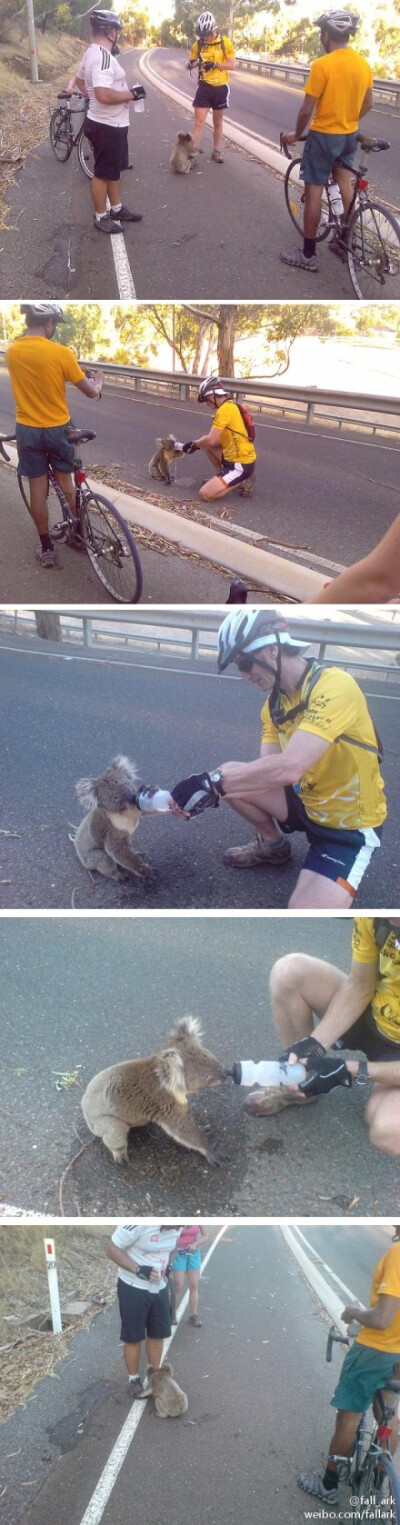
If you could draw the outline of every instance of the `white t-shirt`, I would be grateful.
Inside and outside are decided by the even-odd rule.
[[[127,1253],[137,1265],[151,1266],[159,1270],[159,1282],[152,1282],[139,1278],[134,1272],[130,1272],[122,1267],[118,1267],[118,1275],[123,1281],[142,1290],[158,1293],[167,1285],[165,1273],[168,1262],[175,1250],[181,1229],[166,1228],[161,1230],[160,1225],[152,1224],[145,1226],[132,1223],[125,1223],[118,1226],[112,1236],[112,1243]]]
[[[96,87],[103,86],[108,89],[121,90],[128,88],[128,84],[125,73],[118,59],[112,55],[108,47],[94,42],[87,49],[76,72],[78,77],[83,78],[89,99],[88,117],[92,120],[105,124],[119,127],[129,125],[129,102],[124,102],[106,105],[97,100],[94,92]]]

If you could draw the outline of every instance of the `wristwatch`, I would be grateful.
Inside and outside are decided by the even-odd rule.
[[[225,792],[222,780],[222,776],[220,771],[216,771],[210,775],[212,782],[217,790],[217,791],[220,796],[224,796]]]
[[[354,1078],[354,1082],[356,1085],[365,1086],[370,1080],[368,1072],[368,1060],[363,1056],[359,1061],[358,1070],[357,1074]]]

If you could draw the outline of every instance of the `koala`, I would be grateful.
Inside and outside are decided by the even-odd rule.
[[[144,880],[151,878],[151,870],[142,856],[134,852],[130,844],[130,838],[138,825],[141,813],[136,802],[139,780],[135,766],[126,757],[118,755],[111,762],[105,772],[96,778],[79,780],[76,785],[76,794],[87,814],[71,839],[81,863],[89,870],[96,870],[107,878],[117,878],[119,866]]]
[[[188,1096],[206,1087],[216,1087],[225,1081],[231,1073],[202,1045],[200,1024],[193,1016],[186,1016],[179,1020],[159,1052],[149,1057],[118,1063],[100,1072],[89,1082],[81,1103],[86,1123],[91,1132],[101,1138],[117,1165],[128,1163],[128,1137],[130,1129],[154,1123],[182,1146],[201,1153],[211,1166],[219,1163],[188,1109]]]
[[[137,1395],[141,1399],[145,1399],[152,1395],[154,1399],[154,1403],[157,1416],[162,1419],[169,1417],[177,1417],[185,1413],[188,1408],[188,1397],[173,1378],[173,1368],[170,1362],[165,1361],[159,1369],[149,1364],[146,1373],[146,1385],[141,1393]]]
[[[176,174],[188,174],[192,166],[192,162],[196,159],[197,153],[191,133],[187,132],[178,132],[177,141],[170,158],[170,167]]]
[[[174,479],[173,471],[171,472],[171,462],[182,455],[182,450],[175,450],[175,440],[172,434],[164,438],[156,438],[156,450],[149,463],[148,469],[151,477],[165,481],[171,486]]]

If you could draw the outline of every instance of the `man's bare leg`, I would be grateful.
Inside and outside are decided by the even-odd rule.
[[[230,808],[250,822],[256,829],[260,836],[264,837],[267,841],[276,842],[280,840],[281,832],[277,821],[284,821],[287,817],[288,811],[286,797],[284,788],[277,787],[274,791],[253,796],[251,801],[237,797],[223,796]]]
[[[273,966],[270,977],[270,992],[273,1017],[283,1048],[311,1034],[313,1029],[313,1015],[321,1020],[336,993],[345,982],[347,976],[337,967],[318,958],[301,953],[291,953],[280,958]]]
[[[367,1105],[365,1115],[369,1130],[369,1136],[372,1144],[386,1154],[397,1157],[400,1155],[400,1124],[399,1089],[390,1089],[377,1085],[373,1089]]]
[[[71,473],[63,473],[57,470],[55,470],[54,474],[67,500],[74,518],[76,517],[76,489],[73,477]]]
[[[300,874],[288,904],[290,909],[348,909],[354,907],[354,898],[351,893],[338,883],[321,874],[303,868]]]
[[[321,210],[323,187],[306,183],[305,188],[304,231],[304,237],[308,239],[315,239],[321,215]]]
[[[48,526],[48,479],[47,473],[39,478],[29,479],[30,505],[30,513],[40,537],[49,533]]]

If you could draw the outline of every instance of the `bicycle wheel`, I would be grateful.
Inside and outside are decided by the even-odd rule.
[[[78,141],[78,154],[79,162],[83,171],[88,178],[93,178],[94,172],[94,157],[93,148],[89,138],[88,138],[83,129]]]
[[[304,237],[304,223],[305,189],[304,181],[299,176],[299,170],[302,160],[299,158],[291,161],[286,172],[284,186],[285,200],[290,217],[300,235]],[[324,188],[322,200],[320,221],[316,235],[316,240],[320,242],[327,238],[332,229],[332,225],[330,221],[330,212],[326,190]]]
[[[49,533],[54,541],[66,539],[68,531],[69,520],[67,512],[62,505],[53,486],[50,485],[47,499],[48,505],[49,529]],[[29,480],[18,473],[17,479],[20,492],[26,507],[30,513]]]
[[[68,160],[72,151],[73,139],[69,113],[61,108],[56,108],[53,112],[50,119],[49,129],[50,141],[53,152],[58,161],[62,162]]]
[[[356,1495],[352,1495],[352,1517],[354,1521],[367,1521],[374,1525],[381,1525],[383,1521],[391,1525],[400,1525],[400,1483],[391,1458],[381,1453],[378,1460],[372,1449],[368,1454]]]
[[[359,205],[350,221],[347,236],[348,251],[347,255],[350,278],[356,295],[359,299],[395,300],[400,297],[400,225],[394,215],[385,207],[377,203],[369,202],[367,206]]]
[[[381,1509],[377,1514],[377,1520],[393,1521],[393,1525],[400,1525],[400,1482],[391,1457],[381,1456],[379,1460],[379,1474],[376,1479],[377,1497]]]
[[[127,525],[113,504],[99,494],[91,492],[83,498],[81,516],[81,526],[87,552],[95,572],[114,600],[124,603],[137,603],[140,599],[142,591],[142,570],[136,544]]]

